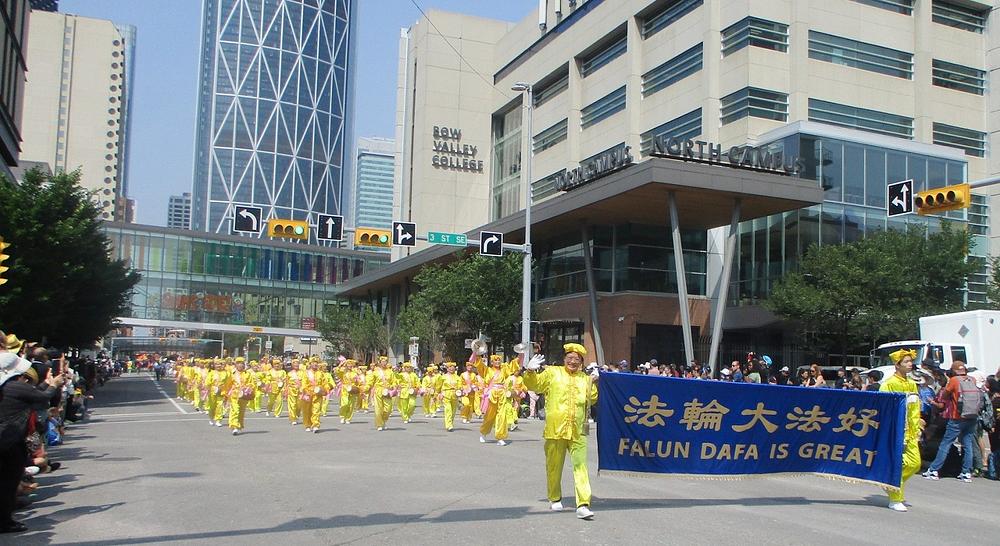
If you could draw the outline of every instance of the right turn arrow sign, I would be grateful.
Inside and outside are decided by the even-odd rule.
[[[503,255],[503,233],[495,232],[482,231],[480,235],[480,255],[499,257]]]

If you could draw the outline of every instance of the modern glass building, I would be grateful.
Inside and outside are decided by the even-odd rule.
[[[356,0],[204,0],[202,30],[202,50],[193,189],[193,230],[230,234],[234,205],[253,205],[263,207],[265,217],[314,221],[317,213],[339,214],[342,210],[341,196],[345,162],[350,159],[350,112],[352,107],[353,79],[352,64]]]
[[[142,279],[133,293],[130,316],[122,318],[122,323],[131,326],[234,331],[234,325],[246,330],[280,334],[282,330],[314,330],[315,318],[323,316],[324,305],[334,300],[334,287],[368,271],[377,270],[388,262],[387,256],[370,252],[310,247],[279,241],[252,241],[237,236],[206,234],[183,230],[132,224],[106,223],[104,229],[113,246],[112,258],[124,260],[141,274]]]
[[[387,229],[392,227],[393,191],[395,163],[394,154],[394,141],[390,139],[362,138],[359,141],[356,166],[357,170],[355,193],[354,225]]]

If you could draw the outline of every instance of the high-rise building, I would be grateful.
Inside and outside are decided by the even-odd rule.
[[[191,225],[192,197],[190,192],[185,192],[181,195],[173,195],[169,197],[167,216],[167,228],[190,229]]]
[[[127,197],[130,193],[130,178],[129,174],[130,154],[130,139],[125,137],[132,134],[131,131],[133,87],[135,83],[135,61],[137,29],[134,25],[126,24],[117,24],[116,27],[121,35],[124,46],[123,56],[124,60],[121,65],[124,69],[124,76],[121,81],[122,95],[121,102],[123,106],[120,122],[122,129],[119,136],[119,148],[122,159],[119,172],[120,186],[120,195]],[[130,204],[128,199],[117,199],[116,204],[116,218],[131,224],[129,206],[134,213],[134,200]]]
[[[350,161],[350,118],[353,77],[352,64],[356,0],[205,0],[204,5],[193,201],[192,229],[229,234],[235,204],[263,206],[265,219],[279,218],[314,221],[317,213],[341,213],[345,161]]]
[[[384,138],[367,138],[361,137],[358,142],[356,161],[356,172],[354,192],[355,198],[351,224],[355,226],[373,227],[387,229],[391,228],[393,209],[394,157],[395,145],[393,140]]]
[[[30,0],[31,9],[35,10],[55,12],[58,11],[58,0]]]
[[[21,114],[26,71],[25,52],[25,38],[30,10],[26,0],[0,3],[0,34],[4,51],[9,52],[0,59],[0,159],[0,173],[14,179],[11,169],[18,164],[21,136]]]
[[[31,76],[25,87],[24,125],[22,155],[23,159],[49,163],[54,172],[81,170],[83,187],[96,191],[103,218],[124,220],[125,211],[125,148],[128,137],[127,126],[123,124],[128,112],[127,92],[130,60],[128,54],[130,50],[118,27],[111,21],[45,11],[34,11],[27,46],[27,61],[31,69]]]

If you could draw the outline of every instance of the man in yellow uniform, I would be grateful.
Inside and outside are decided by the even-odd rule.
[[[323,377],[323,381],[327,387],[327,394],[322,398],[320,410],[322,416],[327,416],[331,396],[333,396],[335,392],[335,387],[336,383],[329,365],[326,361],[320,361],[319,369]]]
[[[267,413],[275,417],[279,417],[282,410],[283,397],[285,384],[287,376],[279,359],[272,359],[271,368],[265,379],[267,383],[266,389],[268,394],[268,398]]]
[[[462,387],[462,379],[456,374],[457,363],[449,361],[445,363],[446,371],[441,377],[439,381],[439,399],[443,405],[444,409],[444,418],[446,431],[451,432],[454,428],[454,418],[458,405],[459,393]]]
[[[590,508],[591,494],[587,464],[587,437],[585,431],[589,409],[597,400],[596,371],[589,375],[582,371],[585,348],[578,344],[570,343],[563,346],[565,353],[563,366],[549,366],[543,371],[538,371],[545,358],[541,355],[533,356],[525,367],[524,382],[526,388],[545,396],[546,406],[546,421],[543,433],[548,495],[552,511],[562,511],[561,479],[566,453],[570,454],[573,470],[578,519],[591,519],[594,515]]]
[[[253,378],[254,397],[247,406],[248,410],[255,413],[262,413],[262,403],[263,391],[261,386],[264,375],[261,364],[256,361],[252,360],[249,364],[247,371]]]
[[[429,418],[433,417],[436,412],[436,408],[437,384],[439,379],[437,373],[438,369],[436,365],[431,365],[426,368],[425,373],[421,381],[422,406],[424,413],[424,417]]]
[[[186,378],[185,376],[187,367],[187,363],[182,359],[175,364],[175,381],[176,393],[175,397],[182,400],[187,400],[187,393],[185,383]]]
[[[915,350],[900,349],[889,355],[895,366],[895,374],[884,381],[880,388],[880,392],[891,392],[902,393],[906,395],[906,417],[902,463],[902,471],[900,487],[898,491],[888,490],[889,503],[888,508],[898,512],[904,512],[909,511],[904,503],[905,498],[903,488],[906,481],[921,469],[921,459],[919,445],[919,440],[924,423],[920,411],[921,404],[917,385],[909,376],[913,369],[913,359],[918,355]]]
[[[300,407],[306,432],[318,432],[321,422],[322,410],[322,404],[329,392],[333,387],[332,382],[328,382],[326,374],[322,371],[320,362],[316,360],[311,360],[306,371],[302,377],[302,392],[300,396]]]
[[[392,399],[395,387],[394,374],[389,365],[388,357],[384,356],[379,356],[378,365],[373,371],[371,384],[373,395],[375,408],[375,422],[376,430],[380,431],[384,430],[392,410]]]
[[[505,386],[508,402],[504,404],[504,409],[507,413],[506,423],[508,424],[510,432],[518,429],[518,419],[522,400],[527,396],[527,390],[522,379],[520,367],[512,370],[510,374],[505,381]],[[519,362],[517,359],[511,362]]]
[[[358,403],[360,389],[359,385],[360,381],[356,366],[357,362],[352,359],[345,359],[337,369],[340,394],[340,403],[339,414],[341,424],[349,424],[353,416],[354,411]]]
[[[210,423],[217,427],[223,426],[221,421],[224,413],[224,406],[223,401],[226,397],[223,389],[228,380],[229,373],[225,368],[225,363],[221,360],[215,360],[213,368],[206,376],[205,383],[208,393],[208,400],[207,411],[209,415]]]
[[[292,369],[288,372],[285,391],[286,402],[290,424],[294,426],[298,424],[299,408],[299,403],[302,392],[302,375],[305,370],[305,364],[296,359],[292,361]]]
[[[505,366],[501,355],[490,355],[490,366],[483,374],[484,387],[481,396],[481,406],[483,410],[483,421],[480,428],[480,443],[487,443],[486,437],[492,429],[498,445],[503,446],[508,445],[507,439],[508,433],[507,413],[499,411],[506,398],[505,381],[507,376],[504,370]]]
[[[370,413],[371,384],[373,375],[374,364],[369,370],[369,366],[365,364],[361,364],[358,366],[359,370],[359,407],[363,413]]]
[[[236,360],[232,373],[227,378],[226,383],[223,389],[230,401],[228,423],[234,437],[242,432],[245,422],[245,414],[248,406],[254,397],[256,380],[253,373],[247,369],[244,361]]]
[[[409,423],[415,410],[416,404],[416,396],[421,384],[420,379],[413,370],[413,364],[409,361],[404,361],[402,365],[402,370],[397,376],[396,383],[399,394],[398,405],[401,418],[404,423]]]
[[[462,395],[460,399],[462,422],[467,424],[471,422],[474,413],[480,415],[479,404],[479,395],[481,387],[481,378],[478,373],[474,362],[468,362],[465,366],[465,371],[460,376],[463,382],[462,389]]]

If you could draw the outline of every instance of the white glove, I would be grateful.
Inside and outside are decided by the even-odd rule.
[[[524,367],[525,369],[533,371],[539,369],[542,364],[544,364],[545,359],[544,355],[538,354],[532,357]]]

